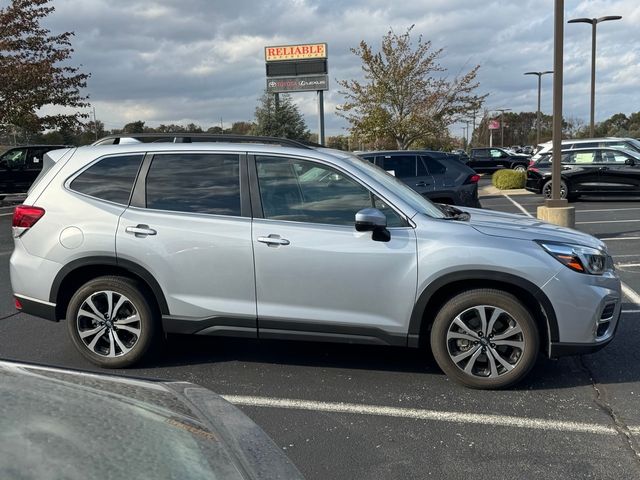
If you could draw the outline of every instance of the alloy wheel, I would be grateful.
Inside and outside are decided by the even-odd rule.
[[[78,335],[87,349],[100,356],[110,358],[122,356],[131,351],[138,342],[142,329],[141,320],[137,309],[131,300],[124,295],[114,291],[104,290],[93,293],[82,302],[76,317],[76,327]]]
[[[497,378],[513,370],[518,364],[525,350],[526,344],[522,329],[516,319],[505,310],[491,305],[479,305],[467,309],[454,318],[448,329],[446,338],[448,354],[455,365],[466,374],[473,377],[488,378]]]

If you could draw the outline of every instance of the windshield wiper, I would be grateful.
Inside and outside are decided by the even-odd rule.
[[[470,220],[471,216],[468,212],[463,211],[453,206],[445,204],[436,204],[443,212],[446,216],[443,220],[451,220],[466,221]]]

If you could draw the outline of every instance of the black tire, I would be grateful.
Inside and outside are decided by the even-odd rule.
[[[143,289],[133,280],[125,277],[105,276],[93,279],[86,283],[76,291],[69,303],[66,316],[69,336],[77,350],[89,361],[104,368],[125,368],[135,364],[152,353],[159,344],[161,330],[158,316],[152,302],[147,299]],[[94,336],[90,332],[95,330],[99,331]],[[90,303],[94,305],[95,309],[90,308]],[[108,300],[111,296],[111,308]],[[83,339],[80,332],[86,334]],[[101,315],[96,315],[96,308]],[[137,335],[133,331],[140,331]]]
[[[564,180],[562,180],[560,186],[560,195],[561,199],[566,199],[569,201],[571,201],[578,197],[570,191],[570,189]],[[552,181],[548,180],[543,186],[541,192],[545,198],[551,198]]]
[[[480,389],[496,389],[509,387],[523,379],[534,365],[539,351],[539,334],[534,320],[524,305],[512,295],[504,291],[491,289],[475,289],[458,294],[446,302],[438,313],[432,326],[430,340],[432,352],[437,363],[447,376],[468,387]],[[488,327],[495,311],[496,316],[491,331],[481,335],[480,314],[478,309],[483,309]],[[458,316],[474,337],[459,327]],[[519,327],[520,331],[512,330],[515,326]],[[505,341],[514,345],[505,346]],[[499,346],[492,342],[501,342]],[[507,362],[508,368],[501,362]],[[464,368],[471,368],[468,373]]]
[[[516,164],[511,168],[515,171],[522,172],[526,172],[527,168],[525,165],[520,164]]]

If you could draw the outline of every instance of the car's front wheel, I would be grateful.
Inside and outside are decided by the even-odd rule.
[[[491,389],[508,387],[521,380],[533,366],[537,357],[539,346],[539,334],[534,320],[524,305],[512,295],[503,291],[491,289],[475,289],[458,294],[445,303],[437,315],[432,326],[430,342],[434,357],[442,370],[451,378],[469,387]]]
[[[78,289],[71,299],[67,309],[67,317],[68,331],[72,341],[80,353],[91,362],[105,368],[122,368],[130,366],[141,360],[152,348],[156,342],[158,332],[157,323],[154,319],[153,309],[142,290],[136,282],[126,277],[109,276],[96,278],[88,282]]]

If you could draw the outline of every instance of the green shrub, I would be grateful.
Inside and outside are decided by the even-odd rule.
[[[503,169],[495,172],[492,176],[492,184],[497,188],[502,190],[517,189],[524,188],[525,185],[526,173],[507,169]]]

